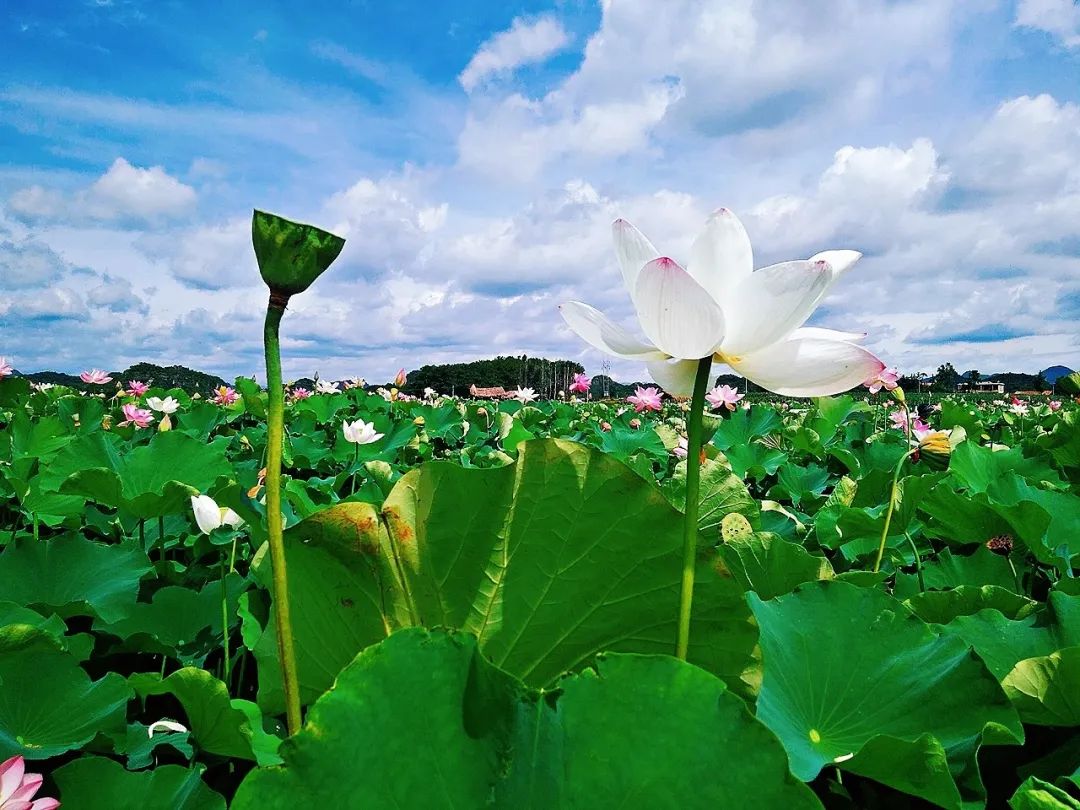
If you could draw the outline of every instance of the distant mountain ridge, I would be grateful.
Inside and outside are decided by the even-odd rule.
[[[177,365],[164,367],[149,363],[138,363],[120,371],[111,371],[107,373],[114,379],[107,386],[125,385],[132,380],[137,380],[154,387],[171,388],[180,388],[190,393],[208,394],[216,387],[227,384],[225,380],[215,375],[209,374]],[[54,371],[42,371],[21,375],[34,382],[64,385],[80,390],[89,390],[102,391],[104,387],[85,383],[78,376]]]

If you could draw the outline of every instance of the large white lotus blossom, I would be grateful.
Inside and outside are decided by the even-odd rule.
[[[318,394],[332,394],[339,393],[339,388],[338,383],[321,380],[316,380],[315,391]]]
[[[147,398],[146,403],[149,408],[155,411],[166,414],[173,414],[179,407],[179,403],[174,397],[168,396],[163,399],[158,397],[151,397]]]
[[[537,400],[537,395],[534,389],[530,387],[523,388],[519,386],[510,396],[523,404],[525,404]]]
[[[351,423],[347,421],[343,421],[343,431],[344,437],[348,442],[359,445],[369,444],[377,441],[385,435],[376,431],[374,423],[368,423],[359,419]]]
[[[790,261],[754,270],[751,244],[741,221],[730,211],[720,208],[709,217],[701,234],[694,240],[686,269],[672,259],[661,256],[648,239],[624,219],[613,223],[616,254],[641,327],[648,340],[639,339],[587,304],[569,301],[559,308],[570,329],[595,348],[621,358],[645,361],[652,378],[672,395],[691,395],[699,360],[711,356],[769,391],[791,396],[824,396],[848,390],[879,374],[886,366],[873,354],[855,343],[865,335],[803,326],[835,282],[862,256],[854,250],[829,250],[805,260]]]
[[[196,522],[200,530],[205,534],[209,534],[213,531],[225,525],[235,528],[243,524],[243,519],[231,508],[219,506],[214,499],[206,495],[191,496],[191,504]]]

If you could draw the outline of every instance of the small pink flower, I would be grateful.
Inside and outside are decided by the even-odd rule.
[[[312,396],[312,392],[305,388],[302,387],[291,390],[290,395],[291,401],[295,402],[309,398]]]
[[[1061,408],[1062,404],[1060,401],[1055,400],[1051,400],[1048,404],[1049,409],[1052,411],[1057,411]],[[2,376],[2,369],[0,369],[0,376]]]
[[[688,457],[688,439],[685,437],[680,437],[677,445],[671,451],[677,458],[684,459]]]
[[[712,407],[717,408],[725,407],[730,411],[734,411],[737,403],[744,398],[743,394],[738,393],[736,389],[728,385],[722,385],[713,389],[706,394],[706,399]]]
[[[13,368],[7,361],[6,357],[0,356],[0,379],[9,376],[13,373]]]
[[[218,386],[214,391],[214,395],[210,401],[214,404],[221,406],[228,406],[233,404],[240,398],[236,391],[231,387],[227,386]]]
[[[862,383],[869,389],[870,393],[876,393],[883,388],[890,391],[897,387],[899,376],[896,368],[885,368],[874,376]]]
[[[133,403],[123,404],[121,410],[126,418],[118,426],[125,426],[131,424],[135,426],[136,430],[146,428],[154,419],[152,412],[148,409],[143,409],[139,408]]]
[[[889,415],[889,419],[897,429],[905,430],[908,424],[908,415],[902,410],[893,410]]]
[[[609,432],[611,429],[611,424],[605,420],[600,423],[600,430],[603,432]]]
[[[931,426],[917,418],[912,423],[912,427],[913,431],[917,437],[921,438],[920,433],[924,435],[932,431]]]
[[[655,386],[644,387],[638,386],[634,394],[627,397],[627,401],[634,406],[635,411],[639,413],[646,410],[657,411],[662,410],[661,394]]]
[[[8,759],[0,764],[0,810],[54,810],[61,806],[58,800],[44,797],[32,800],[44,781],[42,775],[25,771],[25,762],[23,757],[18,755]]]
[[[128,382],[126,392],[130,397],[137,398],[144,394],[149,390],[149,386],[140,381],[133,380]]]
[[[109,383],[113,380],[107,373],[98,369],[94,369],[90,371],[85,371],[80,374],[80,378],[84,383],[102,385]]]
[[[569,387],[569,390],[574,393],[580,393],[585,394],[589,392],[591,384],[591,380],[586,374],[582,373],[580,374],[576,374],[573,381]]]

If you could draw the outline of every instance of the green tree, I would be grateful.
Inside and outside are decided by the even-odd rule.
[[[947,362],[938,367],[934,380],[934,389],[940,391],[956,391],[959,376],[952,364]]]
[[[977,370],[969,370],[966,375],[969,383],[974,387],[977,383],[981,381],[981,373]]]
[[[1034,377],[1033,386],[1034,390],[1039,391],[1045,391],[1049,386],[1043,372],[1041,371]]]

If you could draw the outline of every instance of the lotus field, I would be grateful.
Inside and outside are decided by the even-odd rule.
[[[90,393],[0,378],[0,809],[124,808],[273,810],[279,808],[1080,808],[1080,407],[1070,397],[914,395],[852,335],[802,325],[831,286],[859,257],[845,249],[753,271],[750,246],[735,216],[720,210],[707,224],[684,270],[625,222],[615,223],[616,248],[645,341],[580,302],[563,306],[563,319],[592,346],[644,362],[660,388],[641,387],[627,400],[603,400],[585,375],[554,401],[522,389],[503,401],[405,395],[406,373],[387,388],[321,382],[313,392],[282,384],[279,345],[289,302],[331,265],[342,245],[332,234],[256,212],[252,238],[270,297],[266,322],[266,386],[245,378],[209,397],[87,371]],[[723,363],[775,394],[746,394],[714,383]]]

